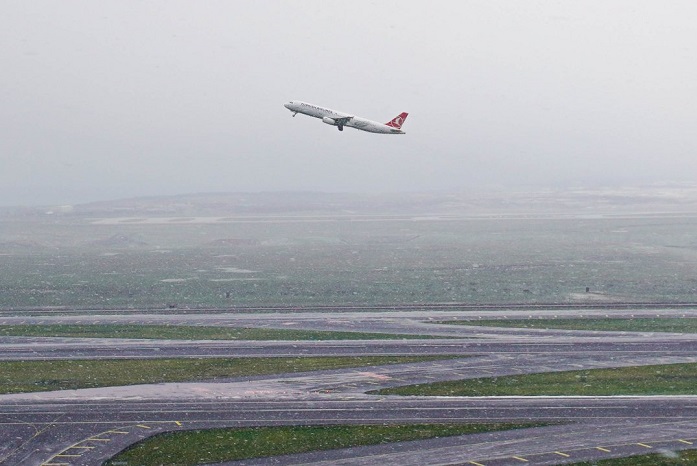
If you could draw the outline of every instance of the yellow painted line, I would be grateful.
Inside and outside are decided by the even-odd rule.
[[[482,464],[474,461],[470,461],[469,464],[471,464],[475,466],[486,466]]]
[[[99,441],[108,442],[112,439],[93,438],[88,438],[88,439],[84,441]]]
[[[120,434],[126,434],[130,433],[126,431],[122,431],[110,430],[112,431],[107,431],[107,433]]]
[[[83,455],[63,454],[57,454],[53,457],[55,458],[64,457],[80,457]]]
[[[530,462],[526,459],[521,457],[515,456],[513,456],[511,457],[522,462]]]
[[[595,447],[597,450],[605,452],[611,452],[611,450],[600,447]]]
[[[68,463],[41,463],[41,466],[70,466],[70,464]]]
[[[570,455],[562,452],[557,451],[553,452],[558,455],[566,458],[570,457]]]
[[[174,421],[177,426],[182,426],[183,424],[179,421]]]
[[[637,445],[650,449],[652,448],[652,447],[643,443],[637,443]]]
[[[678,441],[685,444],[692,445],[693,443],[694,442],[690,442],[685,440],[679,439]]]
[[[66,450],[73,449],[93,449],[96,447],[86,446],[72,446],[67,448],[66,449]]]
[[[146,429],[151,429],[151,427],[145,425],[139,424],[136,426],[139,427]]]

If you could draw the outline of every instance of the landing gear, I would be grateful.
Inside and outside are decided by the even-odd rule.
[[[292,115],[294,118],[296,116],[298,112],[293,112]]]
[[[337,127],[339,131],[343,131],[343,125],[338,125]]]

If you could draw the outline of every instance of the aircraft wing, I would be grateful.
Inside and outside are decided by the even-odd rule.
[[[338,118],[331,117],[335,122],[337,126],[342,126],[346,124],[355,117],[353,116],[347,116],[345,117],[336,117]]]

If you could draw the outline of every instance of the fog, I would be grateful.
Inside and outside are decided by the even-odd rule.
[[[0,18],[0,205],[68,204],[134,196],[224,191],[337,191],[358,192],[451,191],[494,188],[643,185],[692,181],[697,168],[697,43],[694,39],[695,2],[611,1],[473,1],[459,2],[375,1],[331,2],[39,1],[5,0]],[[292,117],[282,104],[294,98],[384,122],[406,110],[405,136],[387,136],[333,128],[307,116]]]

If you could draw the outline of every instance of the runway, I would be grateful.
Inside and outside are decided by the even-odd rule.
[[[442,400],[424,399],[337,400],[313,398],[301,401],[237,401],[211,400],[206,402],[170,401],[155,402],[134,400],[13,404],[2,404],[3,418],[21,416],[24,422],[2,422],[13,431],[15,440],[23,433],[44,448],[29,451],[7,435],[2,438],[3,454],[15,452],[7,464],[98,464],[131,443],[158,432],[185,429],[228,426],[346,423],[438,422],[550,421],[568,423],[556,426],[445,439],[434,441],[409,442],[395,446],[364,447],[351,453],[344,451],[314,453],[283,458],[272,464],[377,464],[378,460],[392,464],[468,464],[464,459],[482,464],[505,464],[515,456],[526,458],[530,464],[557,464],[585,459],[620,455],[643,444],[646,451],[671,444],[673,449],[688,448],[695,440],[697,408],[692,397],[680,397],[651,399],[639,398],[588,399],[568,398],[549,399],[510,398],[494,399],[486,398]],[[551,452],[564,452],[568,457],[555,456],[553,463],[541,458]],[[271,464],[266,460],[237,464]],[[51,426],[42,430],[33,430],[30,426]],[[56,452],[46,460],[46,452]],[[24,450],[21,457],[16,450]]]
[[[158,432],[209,427],[296,424],[539,421],[560,423],[546,427],[315,453],[229,464],[459,465],[560,464],[667,449],[672,451],[697,446],[697,396],[601,397],[406,397],[367,395],[370,390],[425,382],[528,373],[697,361],[697,335],[630,332],[600,332],[455,326],[432,323],[448,319],[531,318],[548,318],[559,310],[507,310],[343,312],[339,315],[313,310],[291,313],[228,313],[103,315],[96,311],[74,315],[0,316],[0,325],[69,323],[92,324],[119,323],[271,327],[432,335],[434,339],[300,342],[274,341],[174,341],[9,337],[0,337],[0,360],[57,359],[73,358],[242,357],[325,355],[452,355],[463,356],[431,362],[188,383],[178,383],[6,395],[0,395],[0,463],[10,465],[96,465],[134,442]],[[612,312],[612,317],[646,315],[681,318],[697,318],[696,310],[682,309],[623,309]],[[608,309],[573,311],[573,317],[605,315]]]

